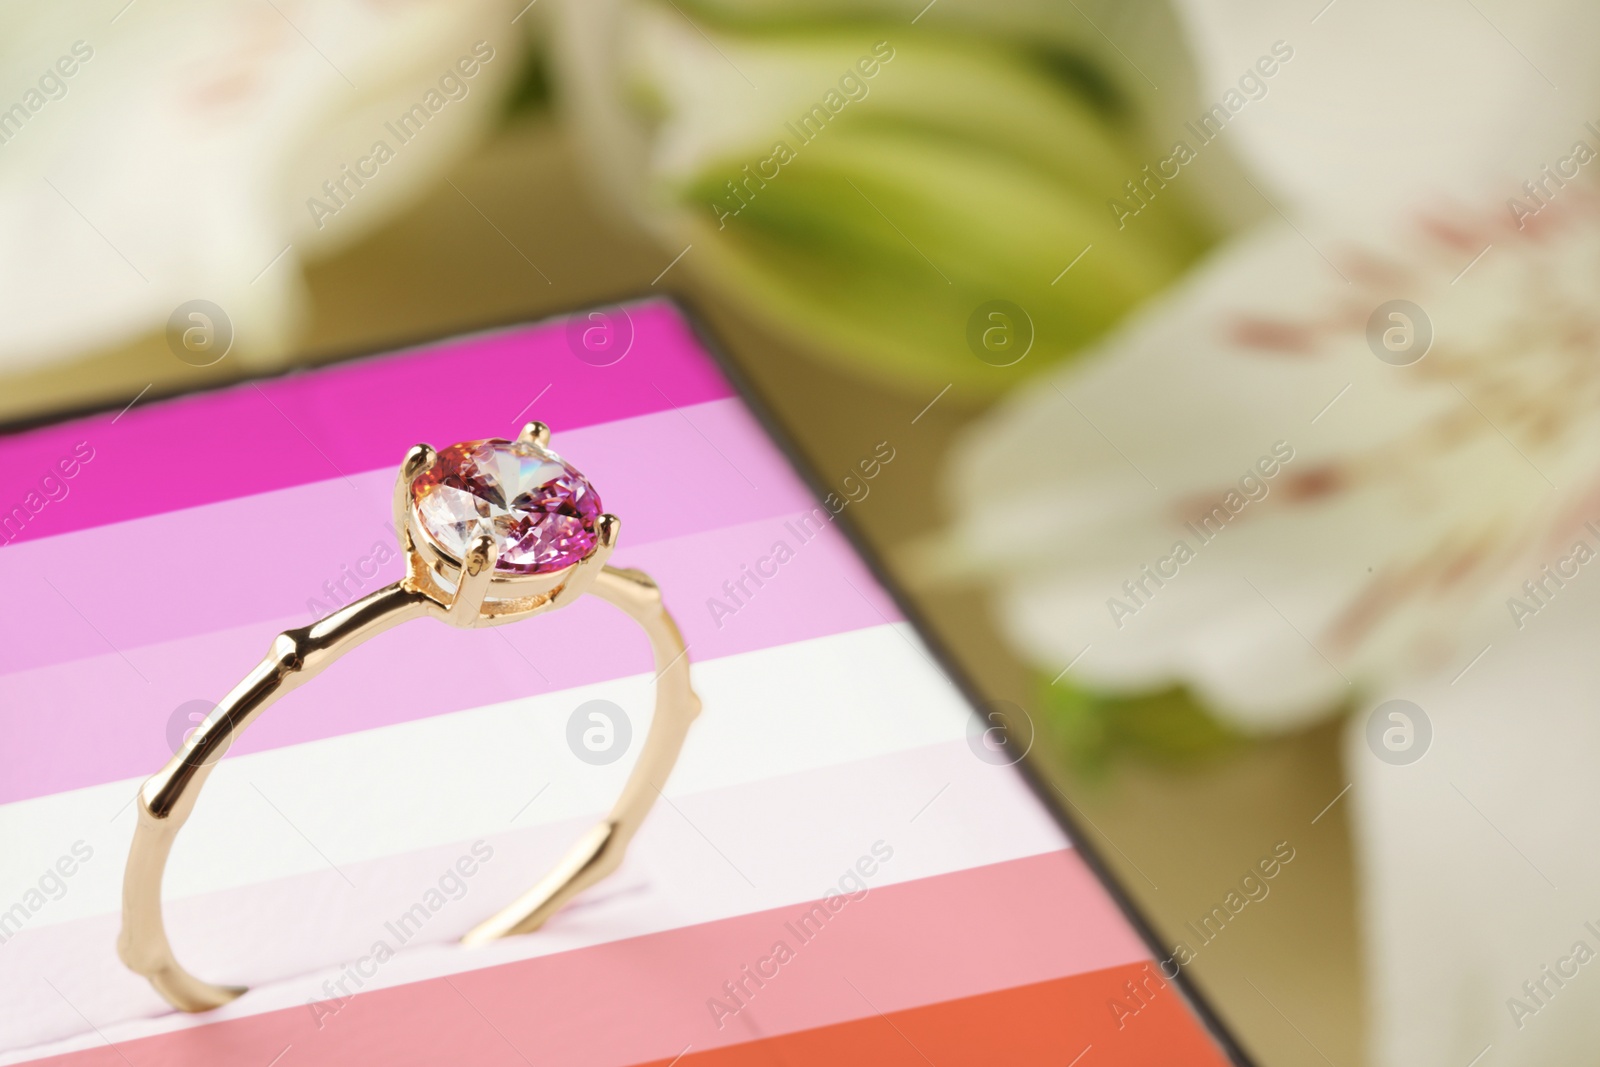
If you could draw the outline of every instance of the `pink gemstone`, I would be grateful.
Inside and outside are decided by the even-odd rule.
[[[564,569],[585,557],[596,544],[595,522],[602,511],[600,499],[586,478],[558,455],[531,442],[494,439],[457,443],[439,452],[436,462],[411,483],[412,503],[420,525],[437,545],[459,561],[480,529],[487,529],[497,544],[496,571],[517,574],[547,573]]]

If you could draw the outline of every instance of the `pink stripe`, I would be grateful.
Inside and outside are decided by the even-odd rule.
[[[557,614],[489,632],[460,630],[422,619],[377,638],[273,709],[240,740],[237,752],[256,751],[568,688],[650,669],[646,640],[610,607],[590,597]],[[0,804],[150,773],[171,757],[165,736],[169,717],[186,701],[221,698],[265,652],[272,634],[310,619],[305,612],[295,616],[8,675],[0,685]],[[689,644],[691,660],[703,660],[881,624],[900,617],[836,528],[828,525],[801,542],[792,519],[780,517],[619,550],[617,565],[642,567],[659,582]],[[741,568],[767,557],[780,540],[794,553],[759,590],[747,579],[753,597],[734,605],[723,584],[741,578]],[[713,600],[729,610],[713,614]]]
[[[393,468],[388,468],[83,530],[0,550],[0,584],[30,605],[30,622],[0,642],[0,675],[103,654],[111,647],[129,655],[147,645],[304,613],[313,598],[329,610],[338,603],[325,585],[342,582],[345,601],[402,576],[389,523]],[[598,486],[605,505],[623,518],[623,549],[805,509],[812,499],[739,400],[727,399],[571,431],[555,442]],[[359,566],[376,574],[352,574]]]
[[[154,404],[141,404],[121,414],[107,413],[21,434],[5,441],[0,469],[0,517],[30,502],[40,510],[2,532],[14,541],[28,540],[390,466],[411,444],[425,440],[438,444],[514,432],[521,419],[540,418],[560,431],[727,397],[733,393],[674,307],[662,301],[628,306],[636,337],[626,358],[605,368],[580,361],[568,347],[565,320],[457,340],[410,352]],[[68,494],[58,501],[46,501],[39,484],[83,441],[93,456],[65,484]],[[543,393],[528,415],[518,413]]]
[[[834,914],[814,937],[804,941],[790,930],[807,906],[797,905],[365,993],[350,1000],[319,1030],[311,1010],[300,1007],[214,1023],[33,1062],[81,1065],[211,1065],[222,1062],[268,1062],[291,1044],[296,1064],[423,1063],[522,1064],[531,1056],[542,1064],[607,1067],[670,1059],[689,1045],[701,1050],[1087,972],[1148,957],[1078,855],[1062,851],[875,889]],[[720,1030],[707,1002],[783,940],[794,954]]]

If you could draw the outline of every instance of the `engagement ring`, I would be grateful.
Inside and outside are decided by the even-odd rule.
[[[397,624],[427,616],[463,628],[505,624],[557,609],[589,592],[623,610],[646,632],[654,655],[656,708],[642,751],[609,815],[584,835],[540,881],[509,906],[466,933],[462,943],[473,944],[534,930],[574,896],[613,871],[665,783],[701,704],[691,688],[685,644],[653,581],[642,572],[606,566],[621,530],[617,516],[602,512],[599,497],[584,476],[548,448],[549,429],[533,421],[512,441],[493,439],[454,444],[442,452],[417,444],[403,458],[393,493],[394,520],[406,566],[406,577],[303,627],[278,634],[264,660],[227,695],[166,766],[146,781],[137,796],[138,820],[124,876],[119,956],[176,1008],[193,1012],[215,1008],[241,995],[244,987],[212,985],[186,972],[172,954],[162,918],[161,887],[168,855],[212,769],[234,738],[279,697],[310,680],[347,651]]]

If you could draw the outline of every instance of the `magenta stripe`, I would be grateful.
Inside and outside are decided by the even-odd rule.
[[[651,664],[645,638],[610,607],[589,597],[558,614],[490,631],[461,631],[423,619],[376,638],[274,708],[241,739],[237,752],[263,750],[567,688],[647,670]],[[261,658],[274,632],[309,620],[302,614],[4,676],[0,689],[0,804],[150,773],[172,755],[166,740],[168,720],[180,705],[196,699],[218,700]],[[872,626],[900,617],[836,528],[826,525],[802,542],[792,518],[774,518],[618,550],[618,565],[642,567],[658,580],[690,646],[690,660],[704,660]],[[744,578],[750,598],[729,599],[724,583],[740,580],[744,565],[757,566],[781,540],[794,553],[761,588]],[[730,609],[714,614],[713,599]]]
[[[389,521],[393,470],[384,469],[258,494],[16,545],[0,554],[0,584],[30,605],[30,624],[0,641],[0,675],[103,654],[111,647],[130,655],[148,645],[305,613],[313,598],[331,611],[338,593],[345,601],[402,576]],[[598,486],[605,506],[623,517],[623,548],[804,510],[812,499],[738,399],[727,399],[571,431],[554,441]]]
[[[76,420],[14,436],[0,443],[0,518],[20,514],[0,539],[28,540],[393,465],[411,444],[425,440],[438,444],[514,432],[520,420],[539,418],[561,431],[731,396],[732,391],[675,309],[663,301],[628,306],[636,337],[626,357],[607,368],[586,364],[569,350],[565,320],[461,339],[422,349],[174,400]],[[40,485],[81,444],[93,455],[63,484],[66,496],[48,501]],[[525,416],[519,412],[543,393]]]

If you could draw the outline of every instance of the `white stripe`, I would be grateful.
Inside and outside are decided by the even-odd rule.
[[[580,704],[600,698],[621,706],[632,723],[631,753],[642,741],[652,710],[650,675],[645,674],[225,759],[214,771],[174,853],[166,878],[168,900],[480,837],[603,811],[617,795],[632,759],[594,767],[577,759],[567,742],[568,719]],[[906,624],[893,624],[735,655],[694,666],[694,684],[705,705],[668,787],[672,794],[698,792],[960,737],[970,714],[957,691],[922,658],[924,647]],[[1,806],[0,910],[19,900],[80,839],[94,856],[67,880],[63,899],[48,902],[27,922],[27,929],[119,909],[121,873],[135,817],[130,799],[143,781],[136,778]]]

